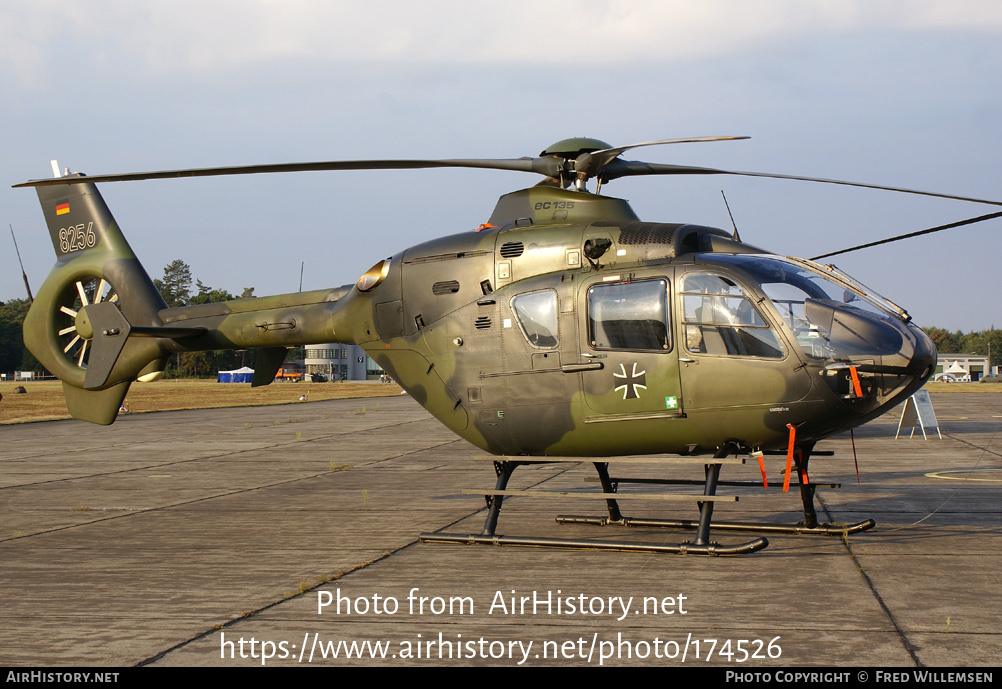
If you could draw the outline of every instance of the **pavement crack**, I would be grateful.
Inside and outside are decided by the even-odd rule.
[[[991,454],[1002,458],[1002,453],[981,446],[958,437],[948,432],[943,432],[944,436],[956,441],[962,443],[979,450],[986,454]],[[989,440],[989,445],[994,438],[993,437]]]
[[[907,635],[901,627],[856,554],[848,537],[843,536],[841,540],[844,547],[852,560],[855,567],[867,585],[878,604],[892,625],[902,645],[917,667],[926,667],[919,658],[915,648],[908,639]],[[829,522],[834,523],[836,519],[820,494],[816,494],[816,499],[826,514]]]

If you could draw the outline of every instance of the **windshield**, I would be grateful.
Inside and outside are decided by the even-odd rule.
[[[785,324],[793,331],[798,343],[807,354],[821,358],[829,358],[851,353],[837,351],[831,342],[832,314],[834,309],[864,317],[869,316],[884,321],[896,321],[896,315],[856,289],[850,281],[840,282],[808,267],[780,257],[757,255],[713,255],[713,261],[734,265],[747,272],[773,304]],[[858,343],[850,348],[857,351],[863,343]],[[883,349],[883,343],[879,343],[878,348]]]

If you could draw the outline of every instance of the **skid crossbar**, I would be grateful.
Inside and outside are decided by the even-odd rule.
[[[500,459],[491,457],[498,476],[494,490],[462,491],[467,494],[483,494],[489,510],[481,534],[421,533],[420,539],[426,542],[559,548],[704,555],[737,555],[755,552],[768,546],[767,538],[759,538],[734,546],[724,546],[710,541],[709,537],[713,507],[716,502],[737,502],[738,496],[716,496],[717,479],[722,464],[744,464],[744,457],[731,457],[736,448],[726,446],[718,451],[712,459],[685,457],[602,457],[598,458],[562,457],[518,457]],[[605,501],[609,515],[604,523],[626,523],[619,506],[619,500],[626,499],[669,501],[696,501],[700,512],[694,541],[671,545],[635,543],[616,540],[584,540],[511,536],[496,534],[498,517],[504,498],[513,496],[539,498],[579,498]],[[608,468],[610,464],[623,462],[646,464],[702,464],[706,475],[702,494],[618,493],[618,482],[610,478]],[[597,472],[603,491],[593,492],[522,490],[507,490],[507,484],[514,470],[520,465],[559,462],[578,462],[591,461]],[[471,459],[483,460],[488,458],[479,454]]]
[[[470,458],[477,460],[492,460],[498,476],[494,490],[463,490],[464,494],[484,495],[489,511],[481,534],[423,533],[419,537],[425,542],[506,546],[516,546],[703,555],[736,555],[752,553],[767,547],[769,541],[763,536],[742,544],[723,546],[710,540],[710,530],[769,533],[844,536],[874,528],[875,520],[869,519],[852,524],[819,523],[814,505],[815,490],[820,486],[839,488],[839,483],[813,483],[808,478],[808,463],[814,449],[813,443],[803,443],[793,448],[792,439],[790,452],[795,458],[795,487],[799,488],[804,510],[804,522],[794,525],[747,522],[712,521],[714,503],[738,501],[738,496],[716,496],[718,485],[739,486],[762,485],[751,481],[719,481],[721,465],[744,464],[745,458],[733,455],[740,449],[734,445],[725,445],[710,459],[691,457],[523,457],[501,458],[479,455]],[[643,528],[671,528],[696,531],[695,539],[675,545],[651,544],[614,540],[589,540],[508,536],[496,534],[498,517],[504,497],[518,497],[605,500],[608,516],[559,515],[556,520],[560,524],[581,524]],[[602,492],[526,490],[507,490],[507,484],[515,469],[523,464],[590,462],[595,466]],[[624,517],[618,502],[623,499],[674,501],[696,501],[700,512],[699,520],[677,520]],[[704,481],[690,480],[610,477],[609,465],[626,462],[640,464],[703,464],[705,475]],[[620,493],[619,486],[628,483],[647,485],[703,485],[703,494]],[[818,451],[816,455],[831,455],[831,451]]]

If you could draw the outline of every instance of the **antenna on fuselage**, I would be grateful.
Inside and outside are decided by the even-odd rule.
[[[739,235],[738,230],[725,195],[723,190],[721,190],[721,194],[723,198],[724,202],[734,230],[733,237],[734,241],[741,242]]]

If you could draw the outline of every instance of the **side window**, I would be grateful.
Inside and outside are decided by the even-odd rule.
[[[557,310],[557,293],[549,289],[520,295],[513,298],[511,303],[513,311],[525,337],[532,346],[540,348],[551,348],[557,346],[558,319]]]
[[[665,279],[624,283],[596,284],[588,289],[589,338],[591,346],[598,349],[654,350],[659,351],[669,350],[671,346],[668,323],[668,284]]]
[[[684,276],[682,288],[685,327],[686,349],[691,352],[718,355],[783,358],[785,351],[778,337],[738,285],[725,276],[701,273],[689,273]]]

